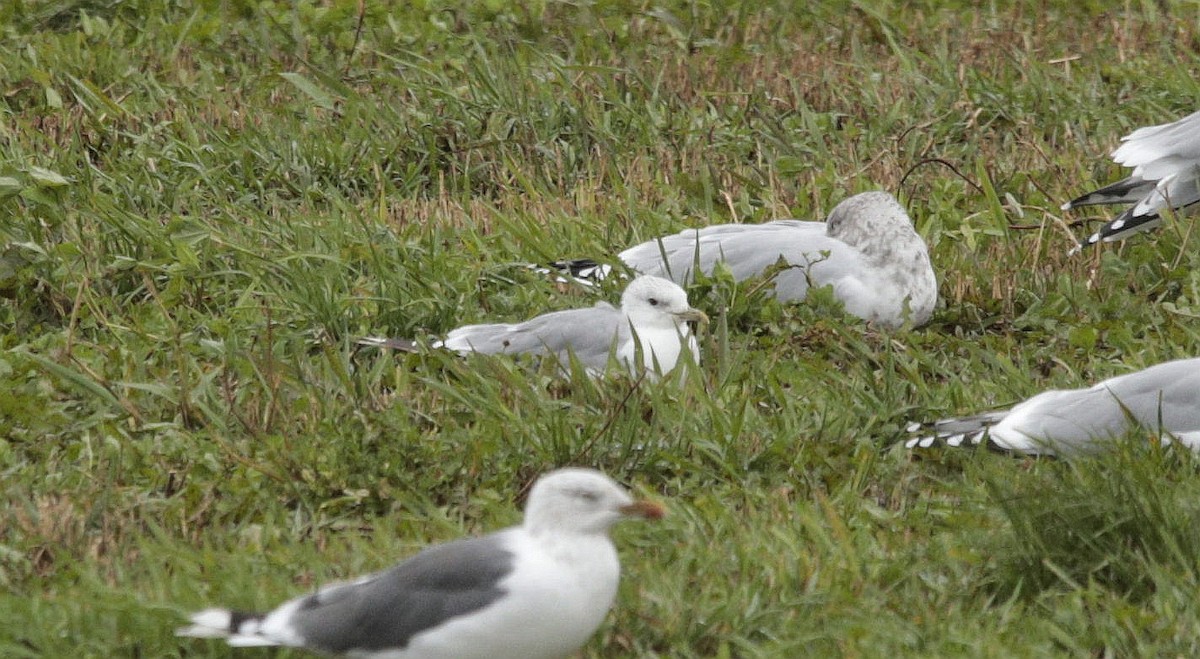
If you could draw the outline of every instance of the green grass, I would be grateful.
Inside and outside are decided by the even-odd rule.
[[[1200,648],[1200,506],[1195,459],[1137,441],[1112,455],[1068,464],[963,452],[912,457],[895,446],[908,422],[1009,404],[1048,387],[1074,386],[1200,351],[1200,240],[1187,222],[1068,260],[1069,236],[1091,232],[1057,205],[1123,173],[1104,158],[1125,132],[1196,110],[1200,13],[1193,2],[1064,3],[714,2],[202,2],[23,0],[0,5],[0,551],[0,656],[234,656],[220,644],[172,637],[185,612],[215,603],[264,608],[321,583],[386,566],[430,543],[495,529],[519,520],[519,493],[537,474],[564,464],[593,465],[669,504],[670,518],[617,531],[625,572],[618,604],[584,656],[1195,656]],[[842,316],[828,299],[783,307],[720,277],[692,288],[691,301],[711,315],[703,367],[680,384],[556,378],[505,360],[383,354],[354,348],[359,335],[433,336],[465,322],[509,318],[618,298],[619,282],[595,290],[561,286],[513,264],[556,257],[612,257],[621,247],[691,225],[822,215],[849,194],[881,187],[899,194],[932,247],[943,303],[929,327],[887,335]]]

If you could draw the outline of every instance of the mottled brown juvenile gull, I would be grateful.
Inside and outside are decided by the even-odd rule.
[[[983,444],[1000,451],[1034,455],[1073,455],[1101,450],[1106,443],[1126,436],[1137,427],[1162,437],[1164,442],[1176,441],[1193,450],[1200,449],[1200,357],[1166,362],[1143,370],[1111,378],[1086,389],[1045,391],[1007,410],[939,421],[927,427],[915,423],[910,429],[914,432],[921,430],[932,433],[906,442],[907,448],[925,448],[933,446],[971,447]]]
[[[1114,162],[1133,169],[1129,177],[1063,204],[1063,210],[1091,205],[1128,203],[1132,205],[1073,249],[1073,253],[1098,242],[1112,242],[1158,226],[1164,213],[1192,211],[1200,200],[1200,111],[1172,123],[1140,128],[1122,138],[1122,144],[1110,154]]]
[[[834,207],[826,222],[781,220],[758,224],[728,224],[688,230],[634,246],[618,255],[628,266],[641,273],[667,277],[683,285],[690,281],[695,267],[710,275],[717,262],[724,262],[738,282],[761,274],[782,259],[792,266],[774,276],[774,294],[782,301],[804,300],[810,287],[830,287],[849,313],[883,327],[894,328],[908,322],[917,327],[929,321],[937,299],[937,282],[924,240],[917,234],[907,213],[891,193],[876,191],[854,195]]]
[[[593,375],[604,372],[612,355],[626,368],[634,371],[641,367],[666,373],[675,367],[685,346],[694,362],[699,363],[699,347],[687,324],[690,321],[707,322],[706,314],[689,306],[686,292],[678,285],[661,277],[641,276],[630,282],[623,293],[620,308],[601,302],[592,307],[548,313],[521,323],[468,325],[451,331],[443,340],[433,342],[431,346],[449,349],[462,353],[551,355],[566,365],[571,354]],[[365,338],[361,344],[412,350],[416,344],[404,339]]]
[[[625,489],[598,471],[568,467],[542,476],[530,491],[523,524],[490,535],[433,546],[393,568],[352,581],[327,585],[314,593],[291,600],[267,613],[243,613],[221,608],[207,609],[191,616],[192,625],[176,631],[179,636],[224,638],[232,646],[285,646],[350,657],[404,659],[531,659],[564,657],[579,649],[600,625],[616,596],[619,576],[618,555],[607,533],[612,524],[626,517],[661,518],[664,510],[657,503],[634,500]]]

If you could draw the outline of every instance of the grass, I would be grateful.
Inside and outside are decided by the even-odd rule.
[[[981,451],[912,456],[895,447],[906,423],[1012,403],[1048,387],[1073,386],[1200,351],[1200,258],[1189,222],[1069,259],[1065,252],[1102,212],[1061,216],[1059,203],[1122,174],[1104,155],[1133,127],[1170,120],[1195,110],[1200,14],[1193,2],[1061,3],[713,2],[152,2],[140,0],[19,0],[0,10],[0,494],[0,654],[7,656],[234,656],[220,644],[173,638],[183,612],[216,603],[265,608],[314,585],[386,566],[429,543],[499,528],[519,519],[519,494],[538,473],[569,463],[596,466],[669,504],[667,521],[618,530],[625,574],[617,606],[583,656],[1191,656],[1200,648],[1196,461],[1136,440],[1117,453],[1075,463],[1008,459]],[[691,288],[692,303],[711,314],[703,368],[681,383],[557,378],[505,360],[379,354],[354,348],[361,335],[433,336],[460,324],[617,299],[618,282],[595,291],[556,284],[515,264],[557,257],[610,257],[624,246],[691,225],[823,215],[847,194],[877,188],[898,192],[931,245],[943,302],[928,328],[885,335],[844,317],[827,298],[785,307],[720,277]]]

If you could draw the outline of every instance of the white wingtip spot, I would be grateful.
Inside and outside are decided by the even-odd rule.
[[[191,622],[197,625],[227,629],[229,628],[232,618],[231,613],[228,609],[216,608],[209,608],[192,615],[190,618]]]
[[[596,281],[600,281],[606,279],[611,274],[613,269],[611,265],[607,264],[599,264],[596,266],[580,273],[580,276]]]
[[[230,632],[231,614],[229,610],[217,608],[209,608],[191,615],[188,619],[193,623],[191,626],[178,628],[175,632],[176,636],[204,638],[221,638],[229,636]]]

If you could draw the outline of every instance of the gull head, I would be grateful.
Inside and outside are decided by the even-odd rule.
[[[890,253],[897,247],[896,243],[919,243],[921,251],[925,251],[923,241],[915,231],[911,218],[893,195],[885,191],[872,191],[851,196],[840,203],[831,211],[827,219],[827,234],[857,248],[870,257],[880,253]]]
[[[654,326],[680,326],[689,321],[702,322],[709,321],[705,313],[690,306],[685,291],[677,284],[669,280],[653,276],[640,276],[628,284],[622,296],[621,307],[635,326],[649,327]]]
[[[636,500],[621,486],[599,471],[580,468],[564,468],[547,473],[536,481],[529,495],[524,515],[524,527],[532,533],[547,532],[554,533],[605,534],[614,523],[628,517],[659,519],[665,514],[662,506],[654,502]]]

